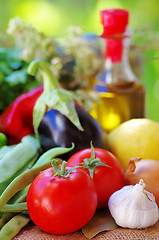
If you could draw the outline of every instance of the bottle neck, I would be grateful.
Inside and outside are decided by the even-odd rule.
[[[106,56],[105,64],[105,68],[104,72],[100,77],[100,79],[98,76],[98,82],[95,87],[96,92],[97,91],[104,91],[103,88],[105,88],[105,92],[107,91],[112,92],[121,93],[134,91],[134,84],[139,81],[138,80],[132,70],[129,64],[128,58],[128,54],[130,42],[131,41],[130,37],[121,35],[123,36],[121,36],[112,38],[106,38],[106,49],[105,58]],[[101,87],[102,84],[102,89],[100,88],[99,90],[99,86]]]
[[[131,39],[128,37],[122,37],[124,38],[119,38],[107,39],[106,46],[106,55],[105,68],[107,72],[107,76],[105,80],[106,85],[109,90],[109,91],[122,92],[130,92],[134,90],[134,83],[138,81],[129,64],[128,57],[128,52]]]
[[[110,59],[112,63],[117,63],[122,61],[123,55],[123,38],[107,38],[106,41],[106,59]]]

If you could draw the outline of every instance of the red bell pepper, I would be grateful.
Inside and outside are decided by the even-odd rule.
[[[22,137],[33,133],[34,132],[33,127],[33,109],[36,102],[39,97],[42,93],[43,92],[43,88],[42,86],[38,86],[30,91],[21,95],[15,99],[13,103],[7,107],[5,111],[0,115],[0,124],[1,132],[5,134],[6,135],[8,140],[8,144],[16,144],[20,142]]]

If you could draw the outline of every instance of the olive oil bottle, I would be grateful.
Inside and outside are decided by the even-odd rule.
[[[105,67],[104,72],[97,76],[98,80],[95,85],[94,90],[92,94],[99,95],[99,103],[94,103],[93,110],[89,113],[96,119],[97,119],[105,131],[108,132],[123,122],[133,118],[141,118],[145,117],[145,89],[144,87],[133,73],[128,61],[128,52],[131,39],[130,38],[131,35],[127,28],[129,13],[127,10],[121,9],[109,9],[101,11],[101,21],[103,25],[103,32],[101,37],[105,39],[106,46],[105,57]]]

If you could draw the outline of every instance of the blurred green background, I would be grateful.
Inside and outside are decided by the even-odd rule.
[[[158,49],[159,41],[158,43],[159,37],[157,32],[159,31],[159,0],[83,0],[4,0],[0,0],[0,32],[3,33],[6,31],[9,20],[15,16],[19,16],[28,23],[32,23],[34,27],[48,35],[60,36],[69,26],[80,26],[84,32],[93,32],[99,34],[102,32],[99,15],[100,10],[108,8],[123,8],[130,11],[130,15],[129,28],[134,29],[132,30],[147,28],[154,28],[149,34],[149,42],[145,37],[145,43],[147,40],[147,47],[145,51],[142,51],[142,56],[144,60],[144,65],[141,80],[146,87],[147,91],[146,103],[147,109],[147,117],[159,121],[159,59],[158,57],[159,53]]]

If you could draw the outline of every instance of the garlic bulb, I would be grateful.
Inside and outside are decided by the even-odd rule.
[[[148,191],[144,190],[145,184],[141,178],[139,182],[139,183],[135,185],[131,185],[123,187],[123,188],[118,191],[114,192],[109,199],[108,204],[109,209],[112,216],[116,222],[119,226],[127,228],[145,228],[155,224],[158,221],[159,217],[159,210],[157,205],[155,201],[155,197],[150,193]]]

